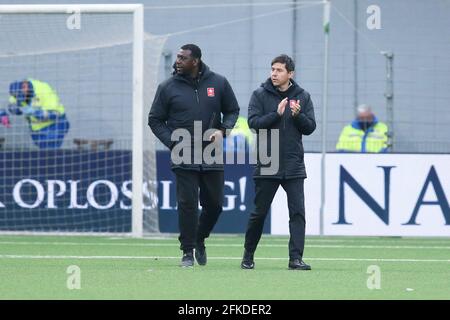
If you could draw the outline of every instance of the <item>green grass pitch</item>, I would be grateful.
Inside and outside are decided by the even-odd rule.
[[[175,236],[135,239],[115,237],[57,236],[34,236],[0,235],[0,299],[214,299],[418,299],[450,299],[450,239],[440,238],[328,237],[307,237],[304,260],[312,266],[313,271],[292,271],[287,269],[288,258],[287,237],[263,236],[255,256],[256,269],[252,270],[241,270],[239,266],[243,248],[243,237],[214,234],[207,241],[208,265],[183,268],[178,267],[180,256],[178,240]],[[73,264],[80,268],[80,289],[69,290],[67,286],[68,275],[67,268]],[[374,277],[367,270],[372,265],[378,266],[380,271],[380,289],[369,289],[367,284],[369,277]]]

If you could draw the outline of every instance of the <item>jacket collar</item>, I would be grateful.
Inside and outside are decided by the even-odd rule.
[[[203,62],[201,62],[199,70],[198,80],[200,81],[205,79],[212,75],[213,73],[207,65]],[[174,79],[190,83],[194,82],[193,81],[193,80],[190,76],[186,75],[181,75],[177,74],[175,70],[174,70],[172,74]]]
[[[261,84],[261,87],[275,95],[280,96],[279,91],[273,84],[270,78],[268,78],[265,82]],[[305,90],[299,86],[293,79],[289,80],[291,81],[292,85],[288,90],[292,90],[293,94],[299,94]]]

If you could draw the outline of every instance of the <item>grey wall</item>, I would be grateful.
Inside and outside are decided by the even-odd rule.
[[[380,0],[374,1],[334,0],[331,16],[328,123],[327,147],[332,152],[341,128],[353,119],[355,105],[359,103],[371,103],[379,120],[386,121],[385,85],[386,61],[380,50],[391,50],[394,54],[394,90],[395,150],[401,152],[450,152],[450,49],[450,0]],[[261,6],[275,1],[248,0],[243,2],[230,1],[225,3],[253,3],[258,5],[250,6],[210,8],[204,7],[172,9],[151,8],[156,6],[195,5],[207,5],[222,4],[219,0],[199,1],[145,1],[145,30],[156,35],[171,34],[166,43],[165,50],[175,55],[180,45],[191,42],[200,45],[204,54],[204,60],[213,70],[226,76],[232,84],[242,109],[242,114],[246,115],[248,101],[252,91],[269,75],[271,58],[280,53],[294,55],[297,62],[296,78],[304,88],[311,93],[315,106],[318,129],[311,137],[304,138],[307,151],[320,151],[322,100],[323,63],[323,49],[322,6],[293,9],[293,5],[285,4]],[[367,7],[373,3],[381,7],[381,30],[368,30],[366,26]],[[165,77],[164,66],[161,62],[159,77],[160,82]],[[98,3],[123,3],[136,1],[94,1]],[[20,1],[24,3],[50,3],[54,1]],[[355,32],[351,24],[356,25],[360,32]],[[242,19],[233,23],[226,22]],[[287,11],[273,14],[281,10]],[[80,1],[66,1],[76,3]]]

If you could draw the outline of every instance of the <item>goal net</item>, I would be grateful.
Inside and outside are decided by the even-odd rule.
[[[139,235],[158,232],[158,219],[156,185],[155,141],[146,123],[146,116],[156,89],[159,60],[165,39],[143,32],[143,9],[141,5],[110,5],[50,6],[37,5],[33,6],[0,6],[0,166],[0,232],[106,233]]]

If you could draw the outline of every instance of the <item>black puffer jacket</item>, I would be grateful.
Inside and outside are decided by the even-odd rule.
[[[250,100],[248,111],[248,119],[249,127],[258,131],[260,129],[269,129],[267,137],[268,154],[271,155],[275,146],[271,146],[270,141],[271,129],[279,129],[279,169],[277,173],[272,175],[261,175],[261,167],[268,167],[271,165],[262,165],[258,155],[258,161],[254,173],[254,178],[276,178],[280,179],[299,178],[306,178],[306,173],[304,161],[304,153],[302,141],[302,135],[309,135],[314,132],[316,125],[313,104],[309,93],[292,80],[292,86],[286,91],[289,100],[300,100],[301,112],[296,116],[292,116],[289,105],[289,101],[282,116],[277,113],[278,105],[283,98],[278,90],[273,85],[270,77],[261,87],[254,91]],[[258,140],[258,148],[261,146]]]
[[[155,136],[171,150],[177,142],[171,141],[171,135],[174,130],[182,128],[188,130],[192,138],[191,164],[186,164],[172,165],[172,169],[179,168],[194,170],[223,170],[223,165],[217,164],[194,164],[194,121],[202,121],[202,135],[207,130],[212,128],[219,129],[233,129],[239,114],[239,106],[232,88],[226,78],[211,71],[207,65],[202,63],[198,80],[176,74],[159,85],[148,117],[148,123]],[[202,142],[203,150],[209,142]]]

